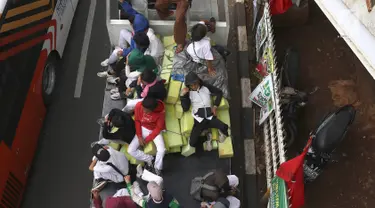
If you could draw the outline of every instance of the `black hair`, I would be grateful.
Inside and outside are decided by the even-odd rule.
[[[147,109],[152,111],[155,110],[158,105],[158,101],[155,98],[146,96],[142,102],[142,106]]]
[[[140,32],[136,33],[133,37],[133,39],[136,44],[138,48],[143,49],[147,49],[149,47],[150,43],[149,37],[147,36],[146,32]]]
[[[156,75],[153,71],[152,69],[145,69],[141,75],[141,80],[147,82],[147,83],[151,83],[154,82],[157,76]]]
[[[125,58],[123,58],[121,59],[116,62],[116,67],[115,65],[116,70],[114,71],[120,71],[124,69],[126,64],[125,63]]]
[[[207,27],[204,25],[199,23],[195,25],[194,25],[191,30],[191,40],[195,42],[198,41],[202,40],[206,35],[207,33]]]
[[[113,115],[111,119],[111,124],[112,122],[113,126],[120,128],[120,127],[124,127],[124,122],[121,115],[120,115],[116,113],[116,114]]]

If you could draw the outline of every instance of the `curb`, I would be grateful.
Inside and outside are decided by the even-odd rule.
[[[256,170],[255,143],[253,135],[253,115],[252,104],[249,98],[251,91],[249,60],[250,55],[249,50],[249,46],[246,21],[247,19],[244,0],[236,0],[235,9],[237,18],[238,44],[238,59],[239,63],[238,68],[240,79],[242,108],[241,112],[241,133],[243,140],[245,170],[244,179],[244,191],[247,195],[243,199],[243,207],[255,208],[258,207],[258,194]]]

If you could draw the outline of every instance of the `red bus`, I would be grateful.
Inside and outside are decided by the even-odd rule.
[[[56,84],[56,79],[59,72],[58,65],[63,53],[78,0],[0,0],[0,108],[2,112],[0,120],[0,207],[13,208],[19,207],[21,202],[23,193],[25,189],[29,170],[36,150],[39,136],[45,116],[47,107],[51,102],[52,97]]]

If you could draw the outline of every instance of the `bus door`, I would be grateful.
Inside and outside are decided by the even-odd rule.
[[[0,167],[1,165],[0,172],[0,207],[19,207],[19,205],[25,186],[27,171],[21,164],[17,159],[15,152],[11,151],[7,145],[2,141],[0,141]]]

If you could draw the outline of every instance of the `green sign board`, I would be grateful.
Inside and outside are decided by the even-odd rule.
[[[276,177],[273,178],[271,182],[271,191],[269,204],[268,208],[289,208],[288,199],[286,186],[284,180],[276,176]]]

